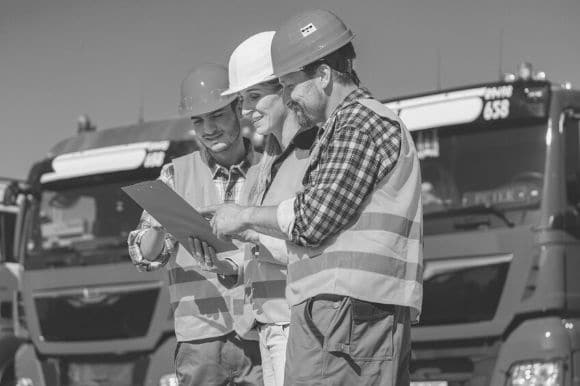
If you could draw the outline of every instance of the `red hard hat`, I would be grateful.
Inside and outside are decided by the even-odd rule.
[[[295,16],[282,25],[273,38],[271,52],[274,75],[278,77],[299,70],[304,66],[328,55],[353,40],[354,35],[344,22],[331,12],[324,10],[311,10]]]
[[[214,111],[224,107],[231,103],[237,98],[237,94],[225,96],[220,95],[228,88],[228,71],[226,67],[218,64],[206,63],[193,68],[181,84],[181,97],[179,107],[179,114],[188,117],[200,115]]]

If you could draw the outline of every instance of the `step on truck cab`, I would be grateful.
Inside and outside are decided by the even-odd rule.
[[[412,329],[412,351],[411,376],[414,386],[580,385],[580,157],[579,146],[580,92],[567,84],[562,85],[546,81],[544,76],[525,69],[520,77],[511,76],[505,81],[438,91],[421,95],[384,101],[386,105],[398,113],[412,132],[421,161],[424,216],[424,292],[423,311],[419,324]]]
[[[24,340],[16,355],[16,375],[19,386],[110,385],[138,385],[167,386],[175,384],[173,361],[175,343],[172,312],[170,307],[165,270],[147,273],[138,272],[131,262],[127,246],[127,235],[137,226],[142,209],[119,188],[138,182],[158,178],[162,166],[174,158],[198,149],[188,120],[165,120],[96,131],[82,132],[55,145],[45,158],[34,165],[29,173],[24,220],[21,230],[20,253],[23,267],[16,316],[16,334]]]

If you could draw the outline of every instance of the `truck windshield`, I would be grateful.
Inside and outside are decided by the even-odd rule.
[[[111,253],[114,249],[126,251],[126,242],[129,232],[137,226],[142,209],[130,199],[120,188],[138,181],[119,181],[111,182],[94,180],[89,182],[85,177],[82,181],[76,180],[59,181],[43,186],[32,221],[32,230],[27,249],[29,258],[39,257],[45,260],[53,260],[72,265],[98,263],[85,260],[100,260],[99,255],[107,256],[106,259],[116,261],[128,261],[125,253]]]
[[[469,207],[481,213],[483,208],[491,208],[490,213],[512,209],[528,208],[540,205],[546,148],[546,125],[540,125],[481,128],[474,125],[462,125],[453,127],[437,128],[412,132],[421,161],[422,177],[422,195],[425,218],[441,217],[447,214],[469,214]]]

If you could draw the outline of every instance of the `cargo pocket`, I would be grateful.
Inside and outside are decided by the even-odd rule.
[[[373,303],[352,299],[352,311],[350,353],[352,359],[360,363],[368,362],[389,361],[393,359],[393,334],[395,315],[395,307],[392,305],[388,305]]]
[[[373,376],[381,373],[383,368],[393,357],[393,338],[394,310],[393,306],[365,302],[347,297],[339,304],[335,313],[324,336],[324,351],[333,354],[333,356],[343,358],[358,375]],[[329,359],[324,363],[325,371],[331,372],[338,371],[338,367],[344,366],[344,362],[337,362]]]

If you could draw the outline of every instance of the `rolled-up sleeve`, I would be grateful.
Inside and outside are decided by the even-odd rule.
[[[278,227],[283,233],[287,235],[288,239],[291,239],[292,235],[292,231],[294,227],[295,219],[294,207],[295,197],[291,198],[281,202],[278,206],[276,212]]]
[[[174,257],[177,251],[178,243],[176,239],[170,234],[165,232],[164,246],[159,255],[153,260],[148,260],[143,257],[140,247],[141,241],[147,231],[152,228],[159,228],[163,229],[159,223],[147,212],[143,211],[138,225],[136,229],[129,233],[128,240],[128,249],[131,260],[138,270],[143,272],[156,270],[164,266],[172,256]],[[167,164],[162,168],[159,179],[173,189],[174,185],[174,179],[173,164]]]
[[[237,250],[221,253],[216,256],[220,259],[226,259],[232,262],[237,266],[237,270],[236,274],[229,275],[219,274],[217,276],[219,282],[227,288],[232,288],[236,286],[244,284],[244,268],[245,264],[246,256],[249,252],[250,244],[242,244]]]

